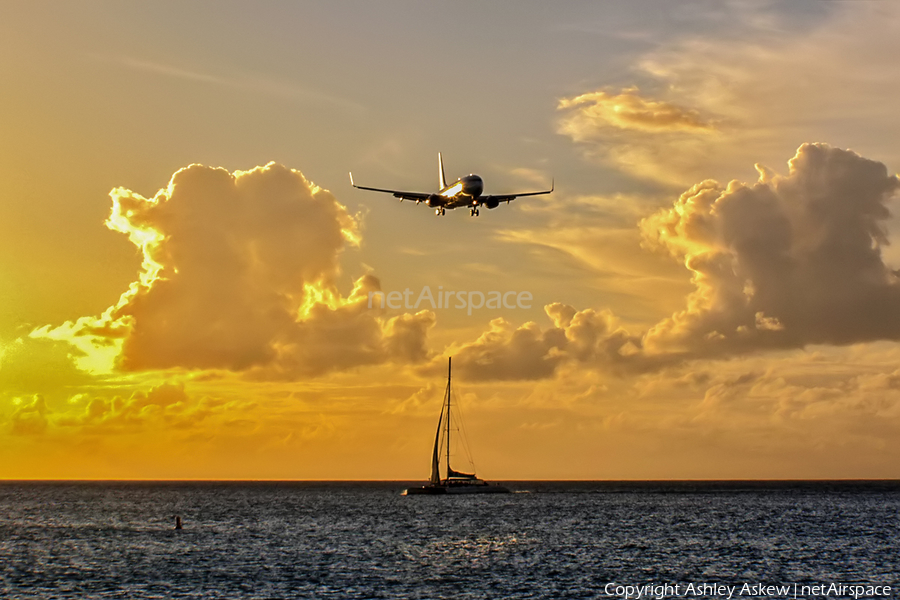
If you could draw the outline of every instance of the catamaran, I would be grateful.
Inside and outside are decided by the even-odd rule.
[[[473,473],[466,473],[454,470],[450,464],[451,436],[451,393],[452,359],[448,359],[448,381],[445,393],[433,447],[431,476],[428,484],[418,487],[411,487],[404,491],[402,495],[417,495],[493,493],[510,493],[509,489],[496,484],[492,484],[480,479]],[[446,477],[442,479],[440,475],[442,441],[441,436],[442,430],[446,441],[445,464]]]

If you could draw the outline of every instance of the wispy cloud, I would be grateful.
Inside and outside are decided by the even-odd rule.
[[[721,26],[662,43],[634,63],[634,86],[620,91],[607,87],[560,99],[557,130],[577,143],[587,157],[643,179],[683,187],[704,178],[752,177],[748,167],[756,162],[772,165],[805,140],[825,141],[838,146],[856,148],[884,160],[894,169],[899,160],[895,142],[900,126],[891,103],[884,100],[897,96],[900,73],[896,59],[900,29],[900,9],[896,3],[851,2],[831,10],[829,16],[790,36],[778,31],[776,18],[763,9],[754,14],[753,2],[745,7],[758,18],[739,35],[731,35],[730,20],[721,21]]]
[[[366,111],[364,106],[351,100],[312,89],[291,81],[277,80],[247,74],[221,75],[212,74],[190,69],[175,65],[125,56],[90,55],[96,60],[115,64],[136,71],[140,71],[166,77],[276,97],[293,99],[306,103],[330,106],[352,113],[361,114]]]
[[[573,98],[564,98],[559,101],[559,109],[576,109],[574,115],[563,121],[562,131],[578,141],[593,137],[608,127],[646,131],[667,131],[696,130],[703,131],[715,128],[708,121],[703,119],[697,111],[661,101],[643,98],[632,88],[615,95],[600,91],[583,94]]]

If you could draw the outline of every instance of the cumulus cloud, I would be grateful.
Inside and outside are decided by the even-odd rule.
[[[574,361],[613,371],[647,371],[696,358],[718,358],[773,349],[799,348],[812,344],[844,345],[860,342],[900,339],[900,274],[884,264],[881,251],[888,241],[884,224],[890,215],[887,205],[900,188],[900,182],[883,164],[824,144],[803,144],[789,163],[788,175],[779,175],[759,165],[759,180],[752,185],[733,181],[725,186],[711,180],[695,184],[672,205],[642,220],[640,226],[647,248],[664,252],[681,262],[691,274],[695,289],[686,297],[686,307],[635,335],[620,327],[611,311],[579,310],[557,303],[545,307],[554,327],[543,330],[532,322],[517,328],[502,320],[493,321],[490,330],[473,342],[454,351],[463,373],[474,379],[536,379],[552,376],[561,364]]]
[[[625,365],[633,354],[640,352],[641,339],[631,335],[619,325],[614,315],[608,310],[599,311],[592,309],[578,310],[561,302],[545,306],[545,311],[554,326],[543,331],[536,323],[528,322],[517,328],[502,318],[491,321],[490,328],[475,341],[452,349],[455,367],[464,378],[472,380],[536,380],[551,377],[560,365],[569,362],[604,366],[613,370]]]
[[[822,144],[804,144],[790,162],[787,176],[777,176],[761,166],[759,182],[749,185],[733,182],[724,187],[710,180],[697,184],[681,195],[676,204],[641,221],[641,227],[648,245],[669,252],[690,270],[697,289],[688,297],[687,308],[654,326],[644,338],[648,350],[665,351],[679,347],[693,352],[714,353],[815,344],[845,344],[883,339],[900,339],[900,277],[882,261],[881,248],[888,242],[884,222],[890,215],[886,204],[900,186],[883,164]]]
[[[542,331],[536,323],[529,322],[517,328],[504,319],[500,318],[491,321],[489,329],[476,340],[453,351],[453,356],[456,360],[457,371],[465,378],[475,380],[496,379],[500,380],[539,379],[550,377],[563,357],[559,351],[560,347],[565,344],[564,333],[558,327]]]
[[[120,187],[111,192],[113,207],[106,226],[127,235],[144,255],[140,278],[101,317],[86,317],[56,328],[43,327],[31,336],[67,341],[81,350],[83,368],[112,358],[120,369],[131,371],[168,368],[221,369],[251,373],[255,377],[289,377],[311,375],[390,360],[417,361],[426,358],[425,335],[435,319],[429,312],[386,319],[365,304],[367,292],[379,289],[378,279],[368,274],[360,278],[347,298],[338,291],[339,259],[345,247],[359,244],[358,221],[327,191],[308,181],[300,172],[274,163],[233,174],[223,169],[192,165],[176,172],[167,187],[150,199]]]
[[[272,344],[273,359],[251,367],[246,376],[256,379],[288,379],[317,375],[334,370],[343,370],[358,366],[384,363],[390,361],[398,363],[418,363],[428,358],[427,334],[437,321],[433,312],[424,310],[414,314],[405,313],[388,319],[375,317],[376,311],[368,306],[368,292],[379,290],[378,280],[371,276],[365,276],[358,280],[352,293],[345,299],[337,303],[316,301],[305,311],[305,317],[283,331]]]

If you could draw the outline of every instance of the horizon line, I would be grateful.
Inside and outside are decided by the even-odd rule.
[[[412,483],[421,481],[421,478],[413,479],[272,479],[262,478],[258,479],[242,478],[217,479],[213,478],[174,478],[164,479],[142,478],[0,478],[0,484],[9,483],[146,483]],[[502,479],[491,480],[500,483],[757,483],[815,483],[838,482],[883,482],[900,483],[900,478],[737,478],[715,479],[696,478],[692,479]]]

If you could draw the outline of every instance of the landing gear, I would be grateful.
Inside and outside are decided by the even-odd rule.
[[[470,209],[470,216],[476,217],[479,216],[479,212],[478,208],[474,208],[474,207]]]
[[[440,207],[436,209],[435,210],[435,214],[438,216],[444,216],[445,214],[445,209],[444,207]]]

